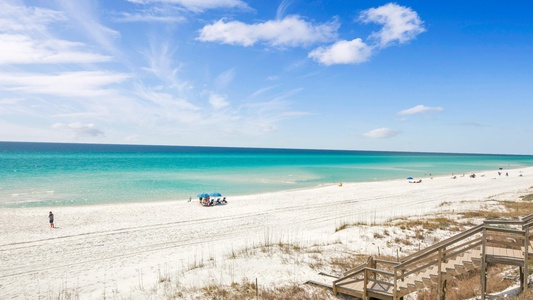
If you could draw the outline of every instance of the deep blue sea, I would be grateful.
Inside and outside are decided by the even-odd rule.
[[[344,182],[376,181],[417,177],[458,174],[486,170],[510,169],[533,165],[533,156],[509,155],[482,155],[460,154],[321,150],[206,147],[123,145],[35,143],[0,142],[0,207],[21,207],[78,205],[175,200],[180,202],[203,192],[218,192],[228,196],[294,189]]]

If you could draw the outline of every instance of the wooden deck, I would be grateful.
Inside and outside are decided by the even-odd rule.
[[[436,286],[440,299],[444,294],[443,283],[450,278],[475,269],[482,269],[481,275],[486,273],[487,264],[506,264],[520,267],[521,274],[527,274],[527,267],[528,257],[533,254],[533,234],[529,234],[529,227],[533,226],[533,214],[514,220],[487,220],[483,224],[470,229],[413,254],[400,259],[396,262],[390,261],[377,260],[371,257],[364,263],[347,272],[345,276],[333,281],[332,287],[334,294],[339,293],[365,299],[373,298],[387,300],[396,300],[410,293],[429,287]],[[486,298],[486,279],[482,275],[481,300]],[[521,288],[527,287],[527,276],[521,276]]]

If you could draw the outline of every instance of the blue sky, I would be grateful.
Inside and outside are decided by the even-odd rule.
[[[0,141],[17,141],[259,147],[479,153],[533,154],[533,17],[533,1],[517,1],[504,5],[497,1],[315,1],[179,0],[15,1],[7,0],[0,3]]]

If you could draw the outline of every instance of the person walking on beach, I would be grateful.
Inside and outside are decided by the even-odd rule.
[[[54,215],[50,210],[49,214],[49,218],[50,228],[55,228],[54,225]]]

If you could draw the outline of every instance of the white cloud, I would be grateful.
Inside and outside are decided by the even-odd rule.
[[[372,48],[367,45],[359,38],[349,41],[339,41],[328,47],[319,47],[308,54],[309,57],[320,63],[325,65],[340,64],[355,64],[364,62],[368,60],[372,53]]]
[[[55,129],[66,130],[72,132],[76,138],[89,137],[93,137],[104,136],[104,132],[97,128],[96,128],[94,124],[90,123],[91,124],[74,123],[66,124],[60,123],[52,124],[52,128]]]
[[[235,71],[234,69],[230,69],[218,75],[215,80],[215,85],[217,89],[223,89],[227,87],[233,80],[235,75]]]
[[[228,106],[229,104],[229,103],[226,99],[226,98],[220,95],[212,93],[209,97],[209,102],[213,109],[218,110]]]
[[[168,14],[166,10],[158,11],[151,10],[149,11],[142,11],[134,13],[124,12],[118,13],[114,20],[117,22],[147,22],[170,23],[181,23],[186,21],[186,17],[174,15],[172,14]]]
[[[87,47],[83,44],[61,40],[51,39],[44,41],[35,40],[27,36],[18,34],[0,34],[0,64],[45,64],[68,63],[92,63],[110,61],[110,57],[78,50],[80,48]]]
[[[0,32],[10,33],[8,32],[35,31],[39,32],[45,30],[48,23],[67,20],[66,19],[65,15],[61,12],[42,8],[11,5],[7,3],[0,3],[0,10],[2,13],[0,16]]]
[[[180,6],[190,11],[197,12],[201,12],[205,10],[220,8],[246,8],[248,7],[246,3],[240,0],[127,0],[130,2],[138,4],[146,4],[157,3],[172,4]]]
[[[62,12],[41,8],[10,5],[5,3],[0,5],[0,10],[2,13],[0,16],[0,64],[46,64],[69,63],[85,63],[106,62],[111,60],[111,57],[91,52],[86,44],[78,42],[74,42],[55,37],[49,30],[49,26],[54,23],[63,22],[68,21],[67,15]],[[92,32],[97,31],[94,25]]]
[[[391,138],[399,134],[401,132],[388,128],[379,128],[370,131],[363,134],[365,137],[377,139],[382,138]]]
[[[81,98],[86,97],[95,97],[107,95],[111,95],[113,91],[107,88],[108,85],[119,83],[130,77],[126,74],[101,71],[86,71],[84,72],[68,72],[50,75],[46,74],[28,73],[0,73],[0,90],[37,94],[42,94],[60,96]]]
[[[339,25],[336,20],[331,22],[318,25],[314,25],[303,20],[298,16],[292,15],[280,20],[273,20],[262,23],[252,24],[247,24],[237,21],[231,21],[227,22],[220,20],[201,29],[198,40],[208,42],[217,42],[225,44],[229,44],[245,46],[251,46],[257,43],[262,42],[274,46],[303,46],[318,42],[325,42],[333,40],[336,36]]]
[[[421,21],[417,13],[409,8],[397,5],[398,4],[390,3],[379,7],[369,9],[362,12],[359,19],[366,23],[376,23],[384,25],[379,32],[374,33],[370,36],[370,40],[377,40],[377,45],[364,43],[361,38],[357,38],[350,41],[344,40],[338,41],[332,45],[320,47],[310,52],[307,56],[324,65],[343,64],[354,64],[366,62],[373,54],[378,46],[382,48],[389,46],[392,42],[397,41],[403,43],[415,38],[420,33],[424,31]]]
[[[373,23],[382,24],[383,26],[381,30],[372,34],[370,37],[376,39],[381,47],[385,47],[396,41],[400,43],[404,43],[413,39],[419,34],[425,31],[423,24],[417,13],[410,8],[398,5],[393,3],[390,3],[376,8],[372,8],[362,12],[359,19],[366,23]]]
[[[115,44],[116,40],[121,36],[119,31],[103,25],[100,21],[101,10],[96,1],[59,1],[58,3],[68,17],[69,23],[68,25],[79,30],[82,36],[89,38],[104,50],[111,54],[116,58],[122,58],[123,54],[117,47]]]
[[[282,0],[277,9],[276,16],[277,19],[281,19],[285,14],[285,12],[290,5],[291,5],[293,0]]]
[[[143,51],[149,67],[141,68],[157,77],[157,79],[173,88],[176,88],[181,91],[191,87],[191,83],[185,80],[181,80],[178,75],[182,67],[180,63],[176,61],[175,56],[176,48],[168,45],[168,41],[155,38],[151,38],[149,41],[149,50]]]
[[[444,110],[442,107],[429,107],[422,105],[417,105],[417,106],[398,112],[399,115],[409,115],[421,113],[432,112],[440,112]]]
[[[149,88],[139,85],[135,88],[135,95],[144,100],[148,101],[152,106],[156,106],[165,109],[161,110],[167,114],[171,114],[176,112],[191,111],[197,111],[201,108],[184,99],[180,98],[168,93],[160,92],[156,92]]]

